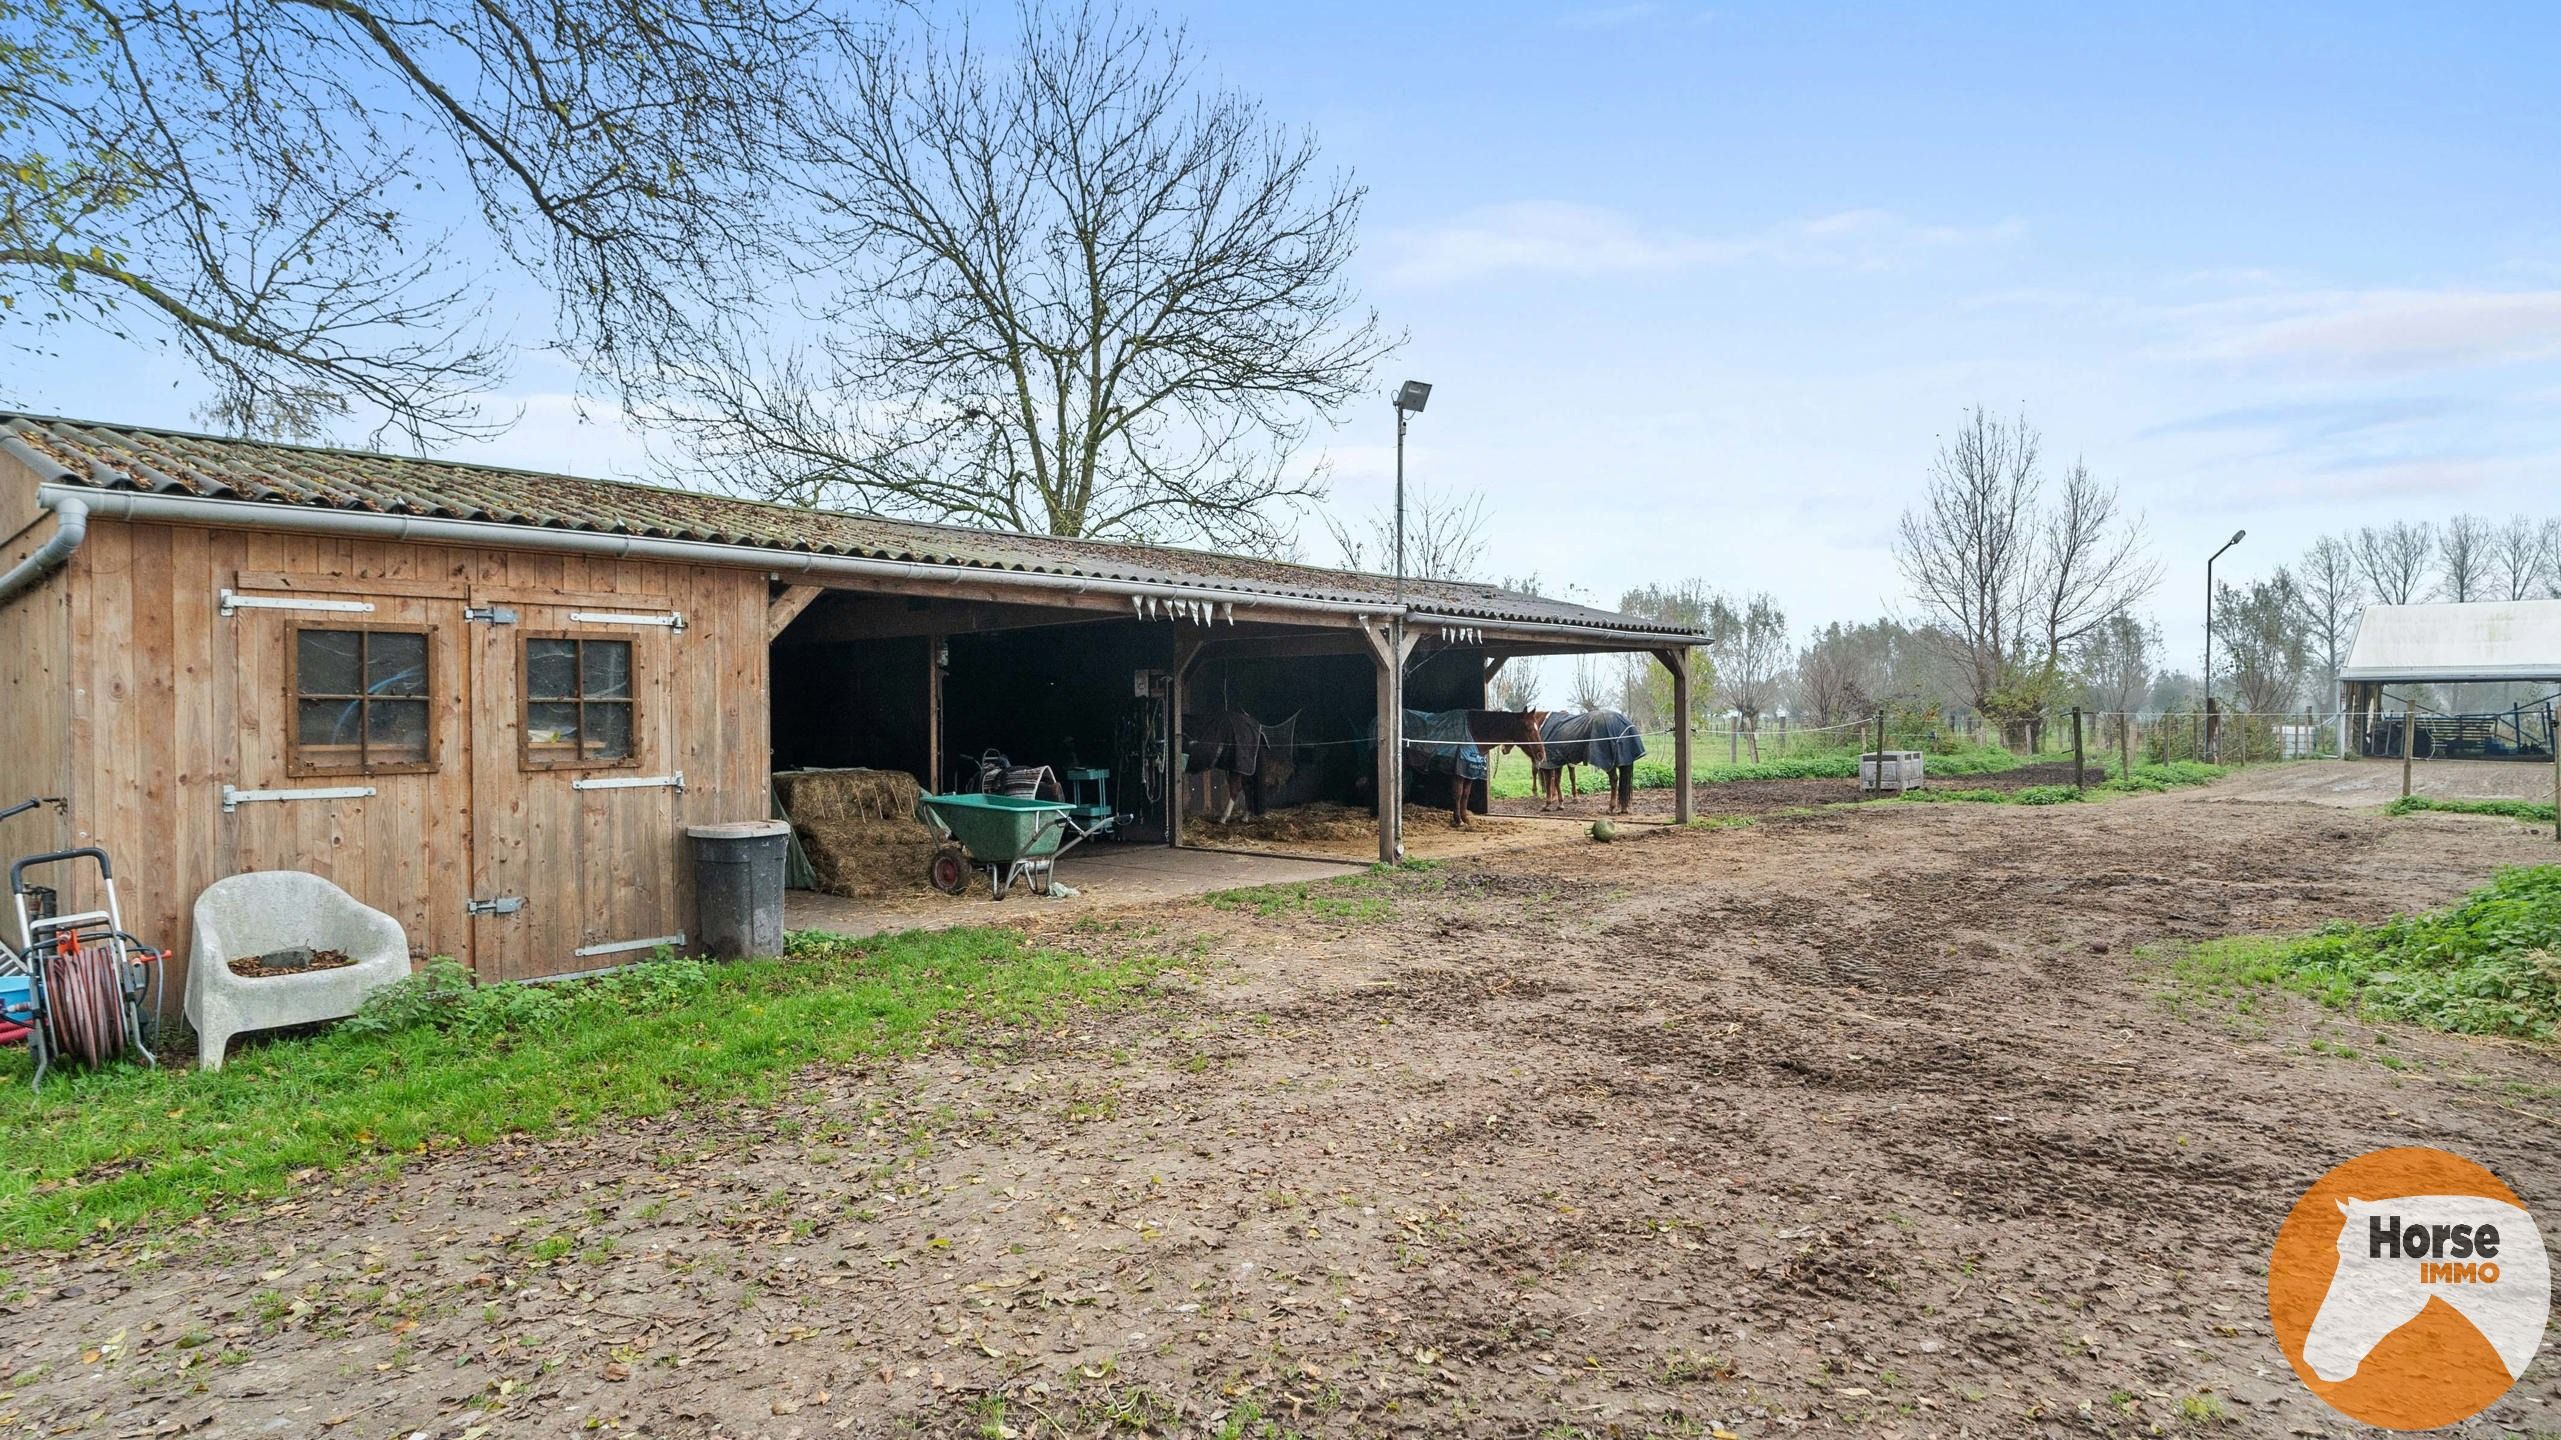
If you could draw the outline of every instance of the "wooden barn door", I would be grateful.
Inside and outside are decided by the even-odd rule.
[[[521,980],[585,972],[630,963],[661,945],[684,945],[685,911],[678,873],[683,812],[673,697],[682,633],[680,616],[628,595],[606,604],[521,604],[475,597],[468,613],[473,677],[473,916],[476,962],[484,980]]]
[[[457,603],[449,598],[369,592],[362,581],[293,576],[291,581],[220,592],[213,663],[232,666],[230,713],[175,717],[176,725],[230,726],[234,760],[222,783],[217,847],[222,873],[289,868],[317,874],[403,923],[416,958],[443,953],[466,959],[472,936],[463,899],[469,863],[470,756],[465,640]]]

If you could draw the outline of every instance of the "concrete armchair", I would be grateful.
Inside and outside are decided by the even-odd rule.
[[[410,974],[409,947],[403,927],[395,918],[367,907],[324,878],[298,871],[256,871],[228,877],[206,888],[195,901],[185,1011],[199,1038],[199,1065],[206,1069],[220,1069],[229,1038],[240,1033],[344,1017],[355,1013],[369,994]],[[232,972],[229,961],[295,948],[343,951],[355,964],[305,973],[243,977]]]

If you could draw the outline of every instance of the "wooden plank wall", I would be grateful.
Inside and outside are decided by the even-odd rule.
[[[69,726],[72,702],[67,683],[70,651],[70,580],[59,573],[0,608],[0,770],[0,808],[34,796],[68,796],[71,790]],[[20,519],[15,530],[0,530],[0,573],[16,565],[53,534],[54,522],[33,509],[34,476],[0,460],[0,510]],[[60,848],[70,843],[71,823],[58,809],[50,807],[0,823],[0,865],[18,855]],[[10,942],[15,944],[14,920],[9,920]]]
[[[469,670],[458,610],[466,596],[509,596],[530,603],[571,595],[665,597],[688,617],[670,693],[678,755],[689,784],[662,833],[630,840],[675,850],[678,885],[690,884],[682,853],[684,824],[768,814],[767,583],[758,571],[95,519],[70,572],[68,747],[74,830],[80,843],[101,843],[115,854],[129,927],[185,956],[191,901],[212,880],[251,869],[298,868],[326,874],[364,902],[403,918],[422,953],[464,953],[470,942],[461,907],[469,881],[469,764],[517,764],[516,755],[471,756]],[[302,779],[292,784],[375,783],[374,798],[254,805],[223,815],[219,790],[280,741],[291,712],[274,656],[255,648],[267,632],[218,615],[217,592],[246,578],[265,591],[408,597],[381,612],[389,624],[425,600],[450,609],[434,666],[454,699],[437,716],[445,760],[438,774],[357,781]],[[167,1011],[176,1014],[184,966],[169,975]],[[557,903],[576,904],[574,874]]]

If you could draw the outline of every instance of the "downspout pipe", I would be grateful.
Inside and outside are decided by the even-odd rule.
[[[23,560],[0,576],[0,606],[5,606],[22,593],[36,586],[68,562],[85,540],[90,507],[85,497],[61,487],[41,487],[38,502],[55,516],[55,532]]]

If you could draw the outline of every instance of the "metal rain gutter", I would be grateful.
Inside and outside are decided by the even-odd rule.
[[[889,579],[932,585],[965,581],[1053,594],[1104,595],[1126,599],[1145,617],[1230,621],[1237,605],[1368,619],[1389,617],[1397,610],[1393,602],[1338,601],[1164,583],[1076,577],[1056,574],[777,550],[753,546],[474,521],[336,510],[261,502],[47,484],[39,488],[39,502],[52,507],[85,503],[85,512],[116,519],[236,526],[405,541],[544,551],[570,551],[621,558],[752,568],[783,577]]]
[[[1566,638],[1634,642],[1653,648],[1685,648],[1704,644],[1704,638],[1692,632],[1646,632],[1595,626],[1579,626],[1557,622],[1520,621],[1449,615],[1414,609],[1408,613],[1407,624],[1417,627],[1427,626],[1478,632],[1496,640],[1509,635],[1553,635]]]
[[[46,484],[36,490],[36,502],[54,513],[54,531],[31,554],[0,576],[0,606],[43,583],[45,578],[69,562],[80,543],[90,537],[90,502],[72,488]]]

